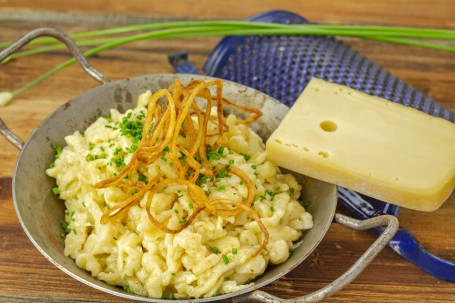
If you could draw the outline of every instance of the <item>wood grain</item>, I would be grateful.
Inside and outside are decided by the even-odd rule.
[[[322,23],[403,25],[455,29],[455,3],[451,0],[415,0],[411,3],[406,0],[359,1],[351,0],[338,1],[320,0],[243,1],[237,0],[216,2],[207,0],[191,1],[169,0],[165,2],[152,0],[104,1],[80,0],[76,2],[41,0],[30,1],[16,0],[4,0],[0,2],[1,41],[10,41],[37,27],[52,26],[70,33],[119,25],[172,20],[207,19],[241,19],[270,9],[284,9],[300,13],[312,21]],[[11,179],[19,152],[1,137],[0,142],[0,277],[0,302],[124,302],[128,301],[97,291],[74,280],[56,268],[42,256],[25,235],[16,216],[11,195]],[[439,280],[425,273],[386,248],[354,282],[326,302],[455,302],[455,284]],[[455,54],[351,39],[342,39],[348,44],[450,109],[455,110]],[[365,250],[376,239],[372,233],[353,231],[333,224],[324,240],[307,260],[291,273],[263,289],[281,297],[289,298],[311,292],[329,283],[343,273]],[[195,65],[201,68],[218,38],[139,42],[109,50],[89,60],[93,65],[113,80],[151,73],[173,72],[167,61],[167,55],[173,51],[188,50]],[[45,117],[68,100],[97,85],[76,66],[72,66],[18,97],[8,107],[0,107],[0,116],[24,141]],[[399,217],[401,225],[409,229],[430,251],[455,262],[455,224],[455,193],[441,209],[433,213],[423,213],[402,209]],[[0,66],[0,91],[15,89],[70,57],[68,51],[58,51],[20,59]]]

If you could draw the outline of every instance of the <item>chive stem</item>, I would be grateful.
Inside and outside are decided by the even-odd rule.
[[[455,40],[455,30],[417,28],[378,26],[341,25],[297,24],[293,25],[242,21],[186,21],[182,22],[168,22],[120,27],[74,34],[69,36],[80,46],[96,45],[96,47],[85,52],[83,56],[88,57],[108,49],[125,44],[142,40],[152,39],[188,38],[242,35],[323,35],[351,37],[384,42],[421,47],[451,52],[455,52],[455,46],[445,45],[414,39]],[[14,97],[76,62],[74,58],[57,66],[13,92],[10,97]],[[11,55],[7,60],[33,54],[62,49],[64,45],[49,45],[44,47],[24,51]],[[77,39],[98,37],[109,35],[115,35],[147,30],[150,31],[134,35],[78,41]],[[54,38],[41,38],[29,43],[33,45],[40,45],[56,42]],[[9,42],[0,43],[0,47],[9,46]]]

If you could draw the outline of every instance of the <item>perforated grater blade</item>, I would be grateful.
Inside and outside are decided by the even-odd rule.
[[[342,42],[332,37],[321,36],[284,35],[268,36],[255,35],[251,36],[232,36],[223,38],[209,56],[203,69],[207,75],[229,80],[249,86],[267,94],[289,106],[293,105],[311,78],[315,77],[350,87],[369,94],[377,96],[418,109],[429,114],[455,122],[455,114],[425,95],[357,52]],[[389,242],[389,246],[398,254],[434,276],[444,280],[455,282],[455,264],[437,257],[422,248],[413,235],[401,227],[396,236]],[[339,202],[355,213],[358,218],[365,219],[384,214],[398,215],[400,207],[351,191],[345,188],[338,187]],[[296,14],[284,11],[269,11],[249,19],[249,21],[293,24],[307,23],[308,21]],[[179,73],[200,73],[187,59],[187,53],[170,54],[170,62]],[[377,233],[381,232],[378,228]]]
[[[302,92],[311,78],[315,77],[347,86],[363,92],[416,108],[432,115],[455,122],[455,114],[399,79],[348,46],[332,37],[322,36],[238,36],[226,37],[218,44],[209,57],[204,67],[206,74],[212,76],[230,80],[252,87],[273,97],[290,107]],[[249,20],[254,21],[293,24],[308,23],[305,19],[295,14],[282,11],[272,11],[254,17]]]

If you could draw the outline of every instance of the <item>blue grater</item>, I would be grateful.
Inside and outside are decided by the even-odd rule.
[[[311,78],[315,77],[347,86],[369,94],[377,96],[418,109],[434,116],[439,117],[455,122],[455,114],[395,76],[333,37],[321,36],[283,35],[268,36],[255,35],[251,36],[232,36],[223,38],[209,56],[203,69],[207,75],[233,81],[252,87],[273,97],[288,106],[292,106]],[[389,246],[397,253],[435,277],[445,280],[455,282],[455,264],[437,257],[422,248],[410,232],[401,227],[395,237],[389,242]],[[351,191],[345,188],[339,187],[338,192],[340,203],[355,213],[358,218],[365,219],[384,214],[398,215],[400,207]],[[309,22],[302,17],[288,11],[270,11],[253,17],[249,21],[291,24],[300,24]],[[188,61],[187,54],[183,52],[170,55],[170,61],[178,73],[201,73]],[[378,228],[377,233],[381,232]]]

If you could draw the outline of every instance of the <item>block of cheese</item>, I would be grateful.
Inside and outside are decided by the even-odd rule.
[[[313,78],[278,127],[265,144],[268,158],[277,165],[326,182],[333,183],[381,200],[407,208],[424,211],[433,211],[439,208],[455,188],[455,124],[448,121],[425,114],[415,109],[362,93],[353,89]]]

